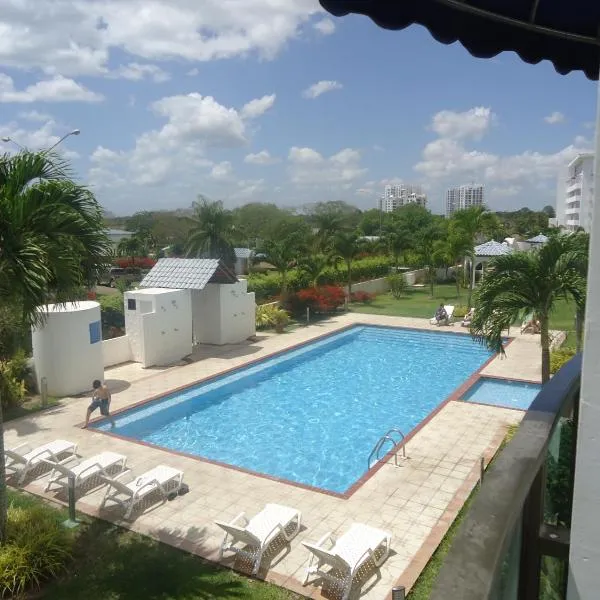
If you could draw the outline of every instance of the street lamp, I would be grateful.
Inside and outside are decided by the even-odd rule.
[[[0,138],[2,142],[6,143],[10,143],[11,142],[17,146],[22,150],[25,150],[25,147],[20,144],[8,136],[3,136],[5,137]]]
[[[75,135],[75,136],[80,134],[81,133],[79,129],[75,129],[70,132],[66,134],[58,140],[58,141],[45,151],[45,152],[49,152],[61,143],[67,138],[70,136]]]

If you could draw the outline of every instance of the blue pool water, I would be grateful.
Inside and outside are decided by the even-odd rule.
[[[469,401],[503,407],[527,410],[539,392],[542,386],[538,384],[509,380],[501,380],[490,378],[482,377],[468,390],[463,399]]]
[[[368,326],[358,326],[221,377],[119,414],[115,433],[171,449],[219,461],[261,473],[337,492],[344,492],[367,471],[368,456],[377,440],[390,428],[397,427],[407,434],[487,360],[492,354],[465,335]],[[108,429],[108,423],[99,423],[98,429]]]

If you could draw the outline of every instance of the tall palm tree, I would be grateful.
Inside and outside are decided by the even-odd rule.
[[[281,278],[281,298],[285,299],[287,292],[287,275],[296,263],[299,253],[300,245],[300,241],[297,236],[293,234],[279,240],[270,240],[265,242],[259,252],[265,255],[265,260],[275,267]]]
[[[57,155],[46,152],[31,152],[25,151],[13,156],[7,155],[0,156],[0,279],[0,307],[18,307],[26,324],[37,325],[44,319],[36,309],[51,302],[61,303],[77,299],[82,286],[91,285],[110,263],[111,245],[104,231],[102,210],[91,192],[71,179],[68,165]],[[4,540],[6,520],[6,487],[1,407],[0,401],[0,543]]]
[[[358,234],[354,232],[342,231],[337,234],[333,240],[333,249],[336,255],[345,262],[347,270],[347,277],[348,295],[351,296],[352,276],[352,264],[360,250],[359,239]]]
[[[549,319],[557,301],[566,298],[572,299],[580,312],[585,305],[586,281],[581,266],[588,259],[583,255],[585,248],[575,236],[556,235],[551,237],[543,247],[533,252],[518,252],[498,257],[490,261],[491,274],[480,283],[475,293],[475,314],[471,324],[471,334],[493,350],[503,354],[502,330],[526,313],[532,313],[534,318],[540,322],[542,357],[542,382],[548,381],[550,376],[550,350]]]
[[[454,274],[457,298],[460,298],[461,272],[456,267],[463,258],[467,255],[471,248],[470,241],[462,231],[450,229],[446,238],[441,240],[437,240],[434,244],[434,251],[433,262],[442,264],[447,267],[455,266]]]
[[[412,234],[404,227],[397,225],[387,231],[384,238],[388,249],[394,260],[395,267],[398,268],[400,258],[404,252],[412,247],[413,243]]]
[[[328,267],[332,265],[333,260],[331,255],[317,253],[304,257],[299,263],[300,269],[309,276],[312,287],[317,287],[320,279],[323,275]]]
[[[439,246],[438,243],[442,237],[442,229],[439,223],[432,223],[418,232],[416,242],[416,249],[422,262],[427,270],[430,284],[430,292],[432,299],[434,296],[434,287],[436,276],[437,267],[440,262]]]
[[[187,256],[222,259],[227,264],[232,266],[235,262],[235,255],[232,242],[234,220],[231,211],[225,210],[221,201],[209,201],[201,196],[198,201],[194,203],[194,225],[190,231],[185,252]]]
[[[117,246],[117,255],[127,257],[131,259],[132,266],[135,264],[135,257],[140,255],[142,251],[142,245],[139,240],[136,236],[132,236],[120,240]]]

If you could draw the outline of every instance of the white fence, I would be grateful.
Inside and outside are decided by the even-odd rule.
[[[129,339],[127,335],[116,337],[102,341],[102,349],[104,368],[127,362],[132,360],[132,354],[129,342]]]

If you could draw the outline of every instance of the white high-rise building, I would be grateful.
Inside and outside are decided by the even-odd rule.
[[[480,184],[474,184],[462,185],[458,187],[448,189],[446,193],[446,217],[450,217],[454,212],[476,206],[484,206],[484,186]]]
[[[594,156],[591,152],[577,155],[567,166],[565,170],[561,171],[557,188],[556,215],[557,225],[561,226],[570,231],[576,231],[579,227],[589,233],[591,227],[593,206],[594,188]]]
[[[399,185],[386,185],[383,196],[379,200],[379,209],[385,212],[392,212],[397,209],[409,204],[417,204],[426,208],[427,202],[427,196],[423,191],[421,185],[401,184]]]

